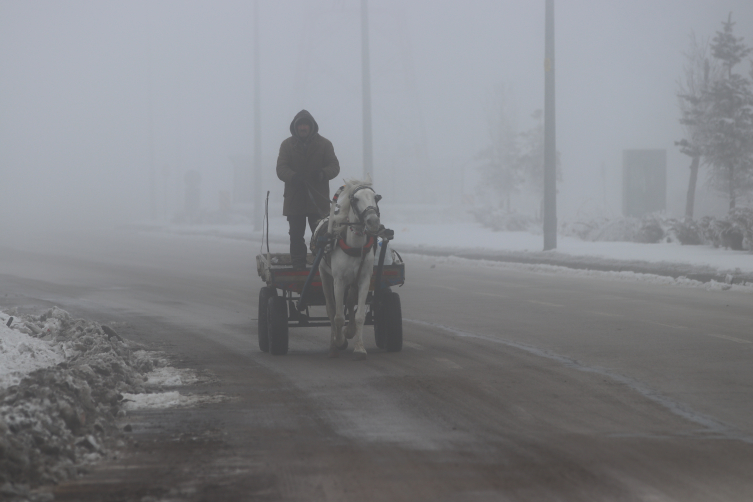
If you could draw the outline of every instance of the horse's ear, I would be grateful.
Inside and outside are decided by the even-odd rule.
[[[378,203],[382,198],[382,196],[378,194],[376,194],[375,197],[375,201]]]

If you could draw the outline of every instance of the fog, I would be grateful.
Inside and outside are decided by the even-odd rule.
[[[233,158],[253,159],[253,1],[131,1],[125,2],[0,0],[0,233],[20,239],[25,232],[150,221],[150,169],[156,170],[157,219],[164,222],[183,210],[185,173],[192,169],[202,174],[201,203],[207,210],[218,210],[221,192],[233,192]],[[532,126],[531,113],[544,107],[544,1],[468,0],[461,2],[371,0],[370,33],[375,184],[386,200],[456,204],[479,197],[475,156],[489,141],[487,111],[491,89],[504,84],[512,98],[521,130]],[[620,213],[622,149],[660,148],[668,151],[668,213],[682,215],[690,161],[673,144],[682,137],[675,93],[691,31],[710,38],[732,11],[736,34],[753,45],[753,3],[748,0],[668,0],[600,1],[571,0],[556,2],[557,148],[561,155],[563,180],[559,183],[558,213],[561,220],[574,217],[589,205],[615,215]],[[283,185],[274,175],[277,152],[294,114],[304,107],[318,120],[321,134],[333,142],[345,177],[362,173],[360,1],[259,1],[260,33],[261,125],[264,191],[271,190],[272,210],[280,212]],[[700,216],[719,207],[701,186],[696,214]]]

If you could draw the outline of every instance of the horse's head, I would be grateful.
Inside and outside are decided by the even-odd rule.
[[[378,233],[380,226],[380,214],[378,206],[378,202],[382,197],[376,194],[371,185],[361,185],[354,188],[350,195],[350,208],[357,218],[359,223],[364,225],[365,232],[374,235]]]

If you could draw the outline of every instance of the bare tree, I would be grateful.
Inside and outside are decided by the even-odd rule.
[[[484,185],[496,192],[501,196],[500,206],[504,205],[508,213],[511,209],[511,201],[512,195],[518,192],[523,179],[520,169],[520,150],[516,125],[515,111],[508,95],[509,93],[504,85],[500,84],[493,89],[486,108],[490,140],[487,146],[477,154],[476,158],[484,162],[480,166]]]
[[[544,168],[545,142],[544,113],[541,109],[537,109],[530,115],[534,122],[533,126],[519,135],[522,143],[519,159],[519,170],[529,192],[540,198],[540,214],[543,215],[544,199]],[[555,157],[556,172],[556,181],[562,181],[560,153],[558,150]]]
[[[511,212],[511,200],[513,195],[522,192],[529,192],[541,198],[543,205],[544,177],[544,134],[543,111],[539,109],[530,114],[534,124],[531,128],[522,132],[518,132],[515,111],[504,85],[499,85],[493,90],[487,107],[490,141],[487,146],[476,155],[477,159],[484,162],[480,166],[484,186],[497,192],[501,197],[499,206]],[[560,155],[557,151],[557,181],[562,179]]]

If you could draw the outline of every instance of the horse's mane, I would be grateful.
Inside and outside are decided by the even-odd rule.
[[[347,220],[351,205],[350,200],[350,196],[357,187],[362,186],[372,187],[372,182],[371,177],[367,175],[367,178],[362,180],[353,178],[343,180],[344,182],[343,190],[339,194],[337,203],[339,204],[340,210],[338,214],[334,215],[334,210],[331,210],[330,214],[331,224],[335,230],[341,228],[341,224]]]

